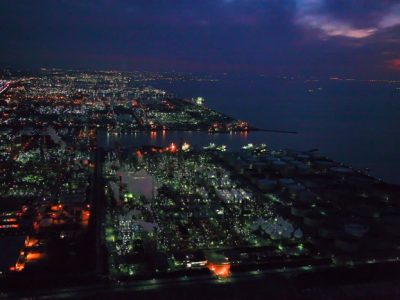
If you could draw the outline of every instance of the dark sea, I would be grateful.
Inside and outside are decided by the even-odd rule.
[[[182,139],[198,146],[206,145],[211,142],[228,145],[228,148],[236,149],[247,143],[266,143],[271,149],[282,149],[287,148],[301,150],[319,149],[322,154],[360,169],[368,168],[373,176],[391,183],[400,184],[400,83],[356,81],[352,80],[325,80],[313,81],[296,78],[268,78],[261,76],[219,76],[217,81],[161,81],[153,82],[148,85],[164,89],[182,98],[205,97],[206,105],[218,111],[249,122],[253,126],[265,129],[295,131],[299,134],[263,132],[251,132],[247,134],[225,134],[211,135],[207,133],[191,132],[169,132],[163,136],[160,132],[156,136],[145,133],[127,135],[120,137],[122,145],[133,146],[145,144],[165,145],[173,141],[178,142]],[[104,137],[110,146],[114,142],[115,136]]]

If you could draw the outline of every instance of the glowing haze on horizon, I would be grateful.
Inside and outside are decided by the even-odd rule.
[[[57,67],[135,70],[210,72],[230,72],[261,73],[269,75],[291,74],[295,75],[352,76],[378,78],[400,78],[400,0],[198,0],[140,0],[136,1],[120,0],[57,1],[45,0],[34,1],[22,0],[18,1],[1,1],[0,6],[2,45],[0,49],[0,64],[26,68],[45,67]]]

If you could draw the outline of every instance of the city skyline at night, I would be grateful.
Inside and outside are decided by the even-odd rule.
[[[397,299],[400,294],[400,161],[400,0],[22,0],[18,1],[0,0],[0,299],[273,299],[314,300]]]

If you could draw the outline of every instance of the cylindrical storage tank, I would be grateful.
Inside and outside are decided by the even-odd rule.
[[[336,240],[335,241],[335,247],[345,252],[356,252],[360,249],[360,245],[356,240],[342,239],[338,239]]]
[[[318,235],[323,238],[328,239],[337,239],[342,234],[338,229],[329,227],[321,227],[318,231]]]
[[[302,206],[296,207],[298,206],[292,206],[290,210],[292,215],[298,217],[303,217],[308,213],[312,210],[308,207]]]
[[[321,214],[320,210],[314,208],[304,216],[303,220],[304,224],[310,227],[318,227],[325,223],[325,216]]]
[[[365,244],[365,247],[370,250],[375,251],[384,251],[390,249],[390,243],[386,240],[388,239],[382,238],[377,237],[375,238],[369,238]]]

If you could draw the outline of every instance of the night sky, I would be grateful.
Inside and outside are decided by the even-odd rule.
[[[1,35],[0,64],[22,68],[55,67],[136,70],[202,72],[235,72],[274,75],[345,76],[364,78],[400,78],[400,0],[197,0],[75,0],[62,1],[50,0],[0,0],[0,31]]]

